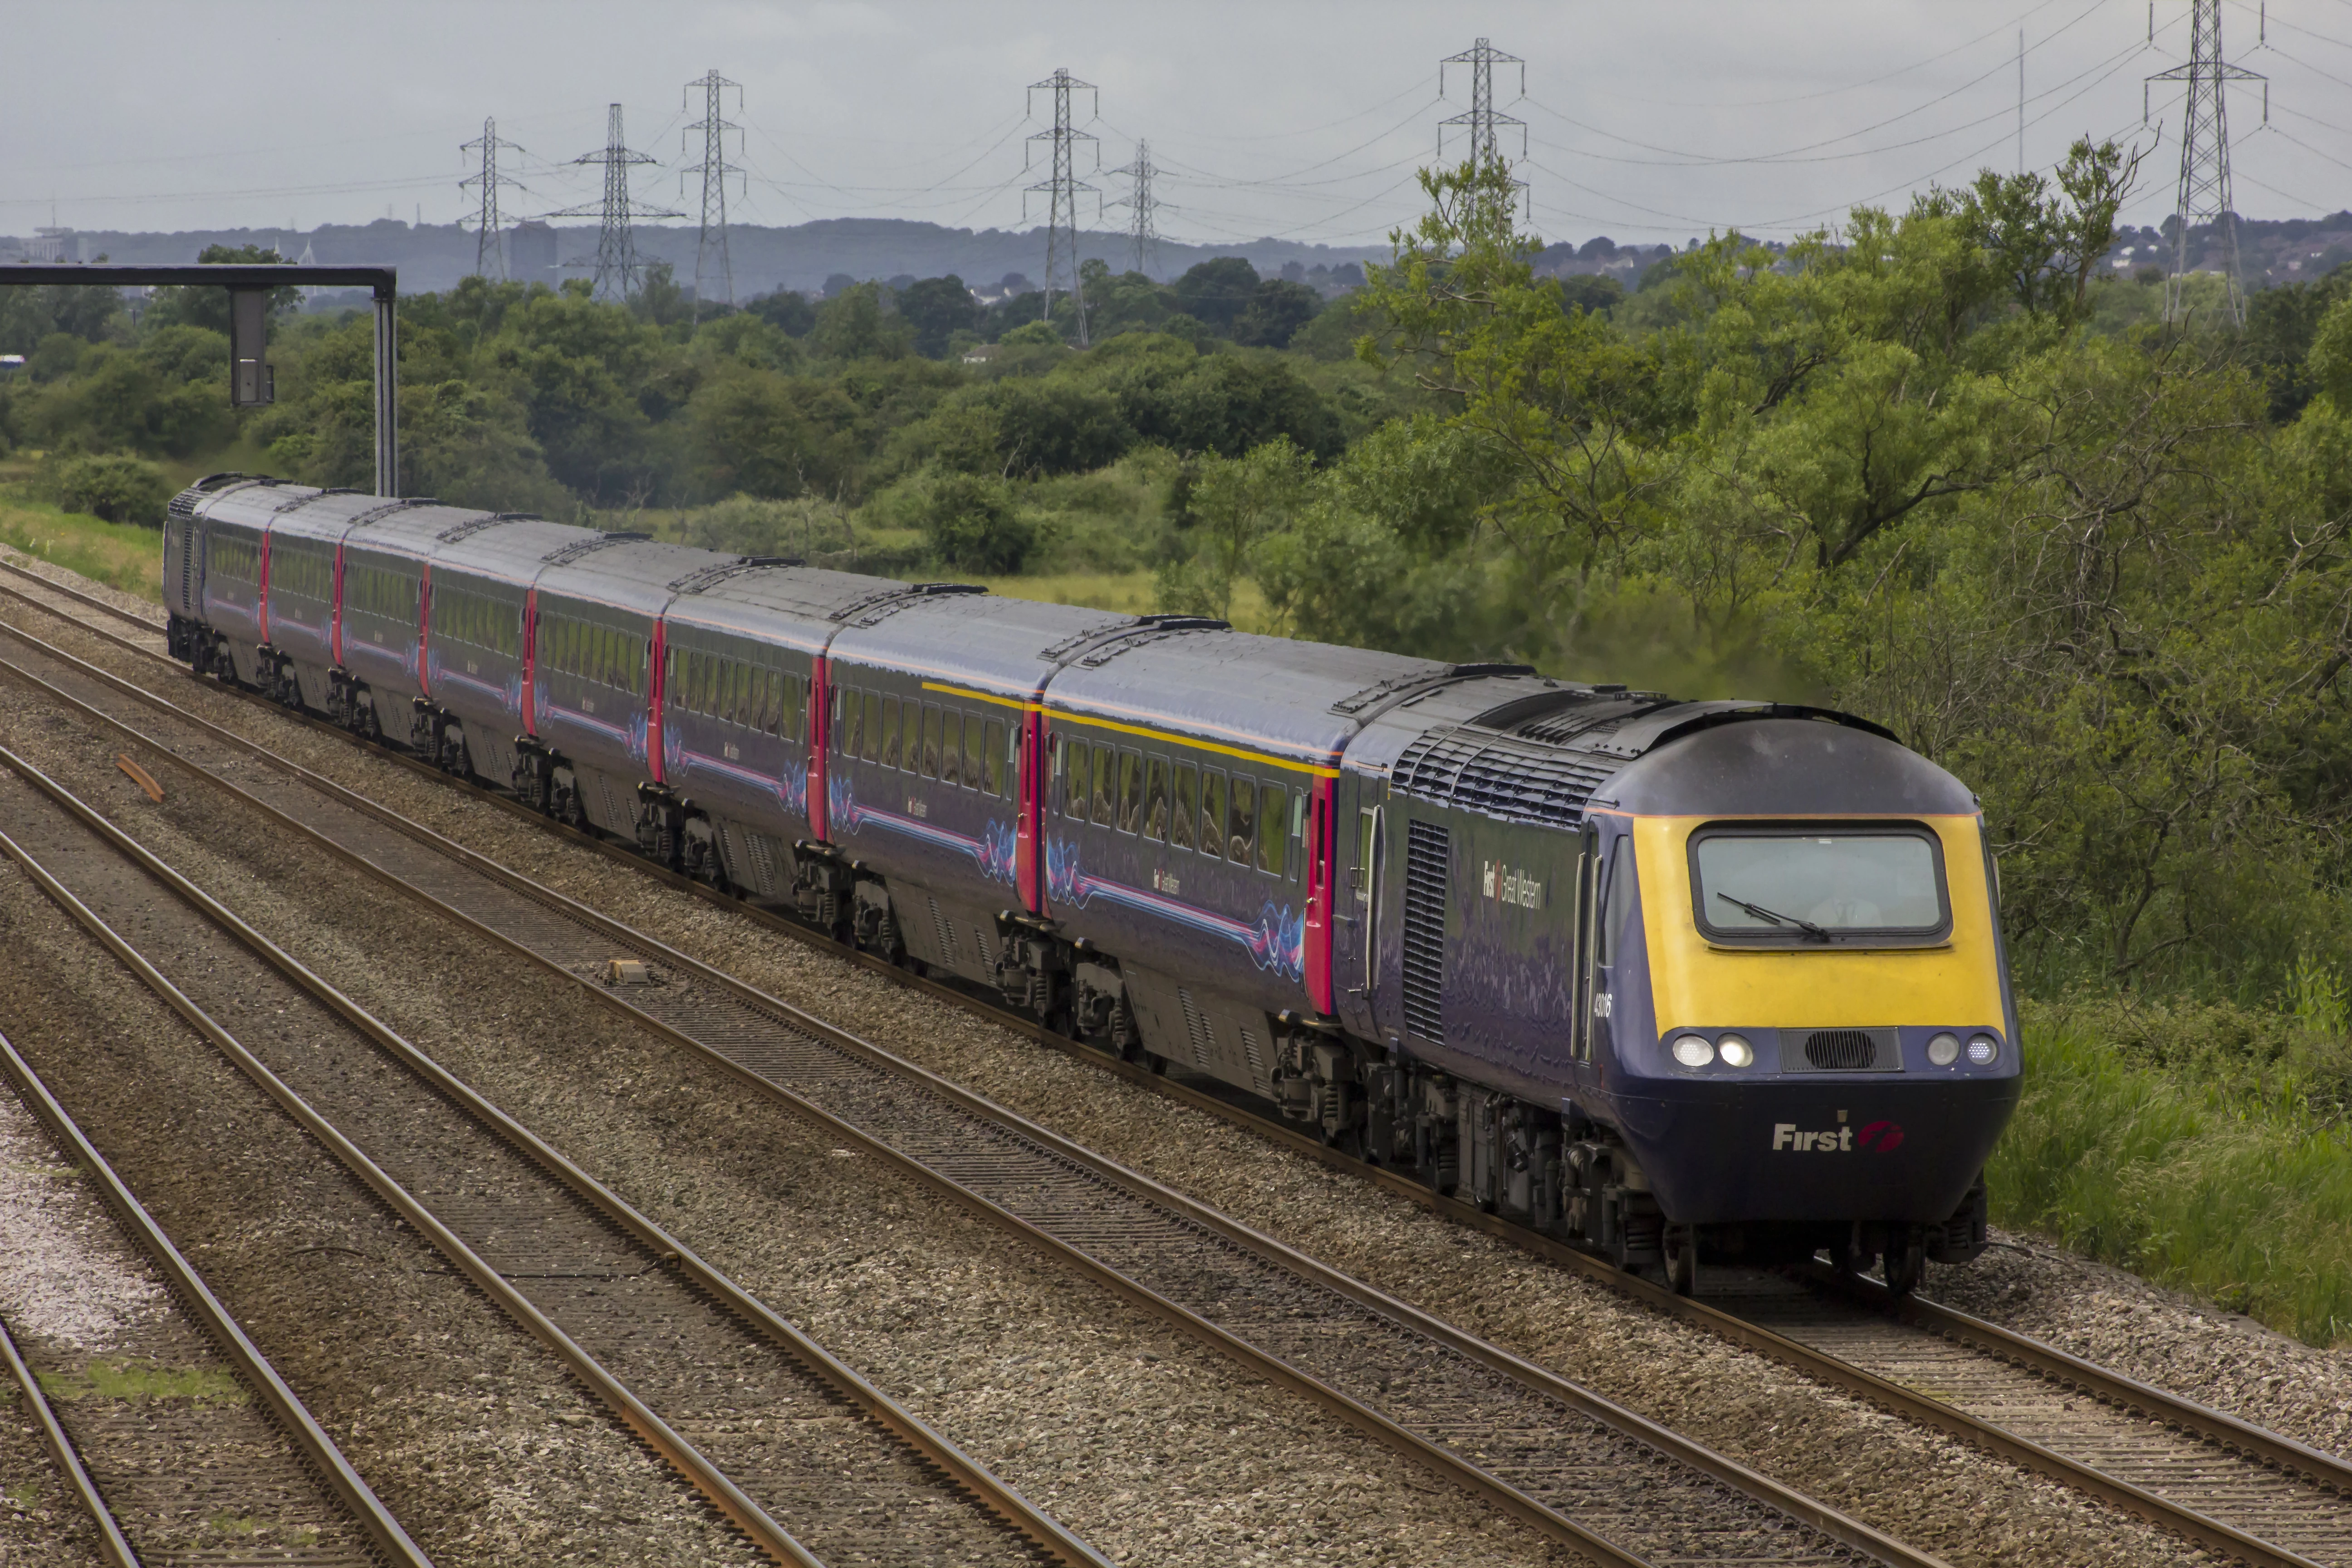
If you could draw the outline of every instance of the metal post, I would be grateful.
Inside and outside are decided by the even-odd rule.
[[[375,494],[389,499],[399,495],[395,297],[388,290],[379,290],[374,297],[375,476]]]

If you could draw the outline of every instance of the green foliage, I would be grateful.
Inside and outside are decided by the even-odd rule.
[[[1034,524],[1016,509],[1010,488],[1003,479],[986,475],[945,470],[930,477],[919,504],[919,521],[940,560],[951,567],[983,573],[1018,572],[1036,541]]]
[[[884,288],[878,281],[855,284],[824,301],[817,310],[815,323],[808,337],[812,351],[824,357],[845,361],[901,358],[913,352],[917,329],[908,321],[887,308]]]
[[[961,279],[951,274],[944,277],[919,280],[899,293],[897,300],[898,313],[911,327],[913,351],[933,360],[946,355],[951,335],[973,330],[979,321],[980,310]]]
[[[189,326],[226,336],[229,330],[229,298],[227,290],[218,287],[189,285],[157,287],[149,300],[144,325],[152,327]],[[215,245],[205,247],[196,258],[201,265],[278,265],[289,260],[272,248],[252,245],[235,247]],[[268,298],[268,319],[273,327],[300,307],[300,289],[289,286],[270,289]]]
[[[2229,1013],[2107,1008],[2030,1010],[2026,1020],[2026,1095],[1988,1171],[1997,1222],[2050,1233],[2074,1247],[2217,1301],[2320,1346],[2352,1337],[2352,1155],[2340,1123],[2321,1121],[2276,1063],[2294,1046],[2343,1079],[2346,1047],[2340,1034],[2330,1043],[2284,1040],[2275,1027],[2230,1017]]]
[[[1157,588],[1165,609],[1224,618],[1229,616],[1235,589],[1252,564],[1254,556],[1278,534],[1286,531],[1312,496],[1316,481],[1311,458],[1285,437],[1278,437],[1234,459],[1204,455],[1191,474],[1187,500],[1192,545],[1188,558],[1170,563],[1160,574]]]
[[[173,487],[154,464],[129,455],[72,457],[56,464],[49,481],[58,504],[68,511],[84,513],[111,523],[138,523],[160,530]]]

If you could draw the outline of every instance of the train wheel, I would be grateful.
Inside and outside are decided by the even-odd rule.
[[[1695,1295],[1697,1279],[1698,1250],[1694,1228],[1687,1226],[1670,1226],[1665,1228],[1664,1239],[1666,1281],[1675,1294],[1686,1297]]]
[[[1897,1297],[1909,1295],[1922,1280],[1926,1263],[1924,1237],[1919,1227],[1908,1227],[1898,1236],[1891,1236],[1882,1263],[1882,1273],[1888,1289]]]

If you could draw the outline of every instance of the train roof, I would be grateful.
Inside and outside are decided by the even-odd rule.
[[[551,594],[590,601],[650,616],[662,616],[684,584],[699,573],[740,562],[741,558],[692,547],[658,542],[642,534],[625,532],[590,534],[584,531],[543,556],[538,585],[542,595]]]
[[[436,532],[432,558],[436,567],[472,572],[524,586],[537,584],[547,557],[579,541],[604,537],[596,531],[558,523],[531,515],[475,513]]]
[[[833,644],[833,658],[906,668],[940,684],[973,689],[995,697],[1027,701],[1060,667],[1059,651],[1138,623],[1136,617],[1113,612],[993,595],[959,584],[913,584],[914,592],[877,595],[867,604],[845,605],[834,613],[842,626]]]
[[[764,640],[784,642],[810,654],[824,652],[842,627],[887,604],[942,592],[973,592],[961,585],[915,584],[895,579],[740,557],[735,564],[709,568],[684,583],[669,614],[679,624],[720,629]]]
[[[1378,707],[1452,678],[1456,668],[1425,659],[1343,646],[1317,644],[1234,631],[1218,622],[1154,616],[1069,653],[1048,691],[1048,707],[1139,726],[1165,728],[1229,745],[1264,748],[1307,761],[1328,764]]]

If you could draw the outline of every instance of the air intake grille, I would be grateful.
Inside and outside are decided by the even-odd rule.
[[[1872,1034],[1863,1030],[1817,1030],[1807,1037],[1803,1054],[1814,1068],[1823,1070],[1868,1070],[1874,1066],[1876,1054],[1875,1041]]]
[[[1579,753],[1487,731],[1455,730],[1426,735],[1408,748],[1391,770],[1392,788],[1412,797],[1464,807],[1502,819],[1573,826],[1580,824],[1585,803],[1623,764],[1622,760]]]
[[[1450,875],[1450,833],[1445,827],[1413,819],[1409,824],[1402,938],[1403,953],[1402,977],[1404,1017],[1410,1030],[1433,1044],[1444,1043],[1442,1001],[1444,975],[1447,903]]]

